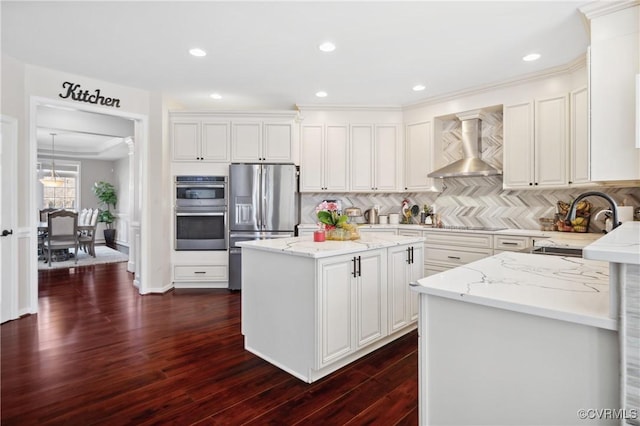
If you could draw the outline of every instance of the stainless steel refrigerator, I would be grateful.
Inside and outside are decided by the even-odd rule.
[[[299,219],[298,169],[294,164],[230,164],[229,172],[229,288],[233,290],[241,290],[241,266],[242,262],[241,249],[236,244],[242,241],[276,238],[291,237],[295,235],[295,228]]]

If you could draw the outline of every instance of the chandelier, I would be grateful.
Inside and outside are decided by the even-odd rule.
[[[52,142],[52,161],[51,174],[43,177],[44,178],[39,179],[42,184],[46,187],[61,187],[64,183],[62,178],[56,173],[55,168],[55,138],[56,134],[51,132]]]

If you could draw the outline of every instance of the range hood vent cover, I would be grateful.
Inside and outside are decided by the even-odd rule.
[[[482,114],[480,110],[458,114],[458,118],[461,120],[462,128],[462,137],[463,159],[454,162],[433,172],[428,174],[429,177],[443,178],[448,177],[467,177],[488,176],[501,175],[502,171],[495,168],[481,159],[479,155],[481,151],[481,120]]]

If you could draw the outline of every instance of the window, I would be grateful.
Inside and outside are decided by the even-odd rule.
[[[77,209],[79,202],[79,164],[65,163],[60,164],[56,160],[55,172],[63,181],[63,185],[59,187],[47,187],[42,184],[42,195],[41,208],[54,208]],[[38,165],[39,174],[38,178],[51,174],[51,165],[44,161]]]

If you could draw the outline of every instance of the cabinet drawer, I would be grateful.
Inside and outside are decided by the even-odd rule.
[[[508,236],[494,235],[493,240],[493,246],[495,250],[506,251],[520,251],[525,249],[531,246],[531,241],[530,237]]]
[[[218,265],[219,266],[211,265],[204,266],[202,265],[186,265],[182,266],[174,266],[174,277],[176,281],[185,280],[194,281],[208,281],[227,280],[227,267]]]
[[[436,262],[456,265],[462,265],[487,257],[492,255],[492,249],[481,249],[473,251],[466,251],[425,247],[425,263]]]
[[[450,232],[424,232],[425,240],[425,244],[429,246],[459,246],[473,248],[485,248],[490,249],[492,246],[492,235],[488,234],[477,234]]]

